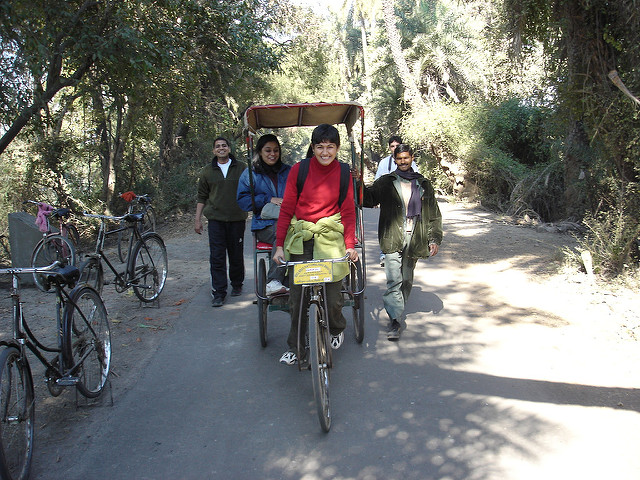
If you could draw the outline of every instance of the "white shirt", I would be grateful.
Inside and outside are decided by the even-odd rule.
[[[390,155],[380,160],[377,171],[375,175],[374,180],[375,180],[384,175],[392,172],[396,170],[397,166],[394,160],[391,155]],[[413,171],[418,173],[418,167],[414,160],[412,163],[412,167]]]
[[[231,163],[231,159],[230,158],[227,162],[222,164],[218,162],[218,165],[222,171],[224,178],[226,178],[227,174],[228,171]]]

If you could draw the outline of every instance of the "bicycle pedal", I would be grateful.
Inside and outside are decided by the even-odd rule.
[[[66,376],[66,377],[59,378],[55,383],[61,386],[73,386],[79,383],[79,377]]]

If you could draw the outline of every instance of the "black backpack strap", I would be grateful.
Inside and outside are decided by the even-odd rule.
[[[350,168],[348,164],[340,162],[341,171],[340,182],[340,190],[338,204],[341,207],[347,195],[350,177]]]
[[[338,205],[341,206],[345,199],[348,191],[350,176],[350,168],[347,163],[339,162],[341,170],[340,178],[339,195]],[[297,193],[298,199],[304,186],[306,178],[308,174],[310,163],[310,158],[301,159],[298,172],[296,186],[297,184]]]
[[[310,163],[310,158],[306,158],[299,161],[300,165],[299,167],[296,185],[297,185],[297,193],[298,199],[300,195],[308,174]]]

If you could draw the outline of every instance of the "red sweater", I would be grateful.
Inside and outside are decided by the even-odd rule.
[[[293,166],[288,177],[279,218],[277,224],[277,231],[276,246],[283,246],[288,228],[294,215],[299,220],[303,220],[315,223],[322,218],[328,217],[340,212],[344,231],[345,244],[346,248],[355,248],[355,210],[353,188],[353,183],[350,179],[346,197],[341,207],[338,205],[341,168],[338,161],[334,160],[327,166],[321,165],[314,156],[310,161],[309,170],[299,199],[297,189],[297,180],[300,163]]]

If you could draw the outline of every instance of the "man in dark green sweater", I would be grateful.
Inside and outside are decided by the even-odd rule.
[[[214,142],[214,159],[201,170],[198,183],[195,222],[195,233],[202,234],[204,228],[200,217],[204,214],[208,221],[208,232],[209,236],[212,306],[217,307],[222,306],[227,294],[227,255],[229,259],[229,279],[232,287],[231,296],[241,296],[245,273],[244,266],[243,241],[247,213],[240,208],[236,201],[236,193],[240,176],[246,167],[245,163],[238,161],[231,155],[229,142],[225,138],[219,137]]]

